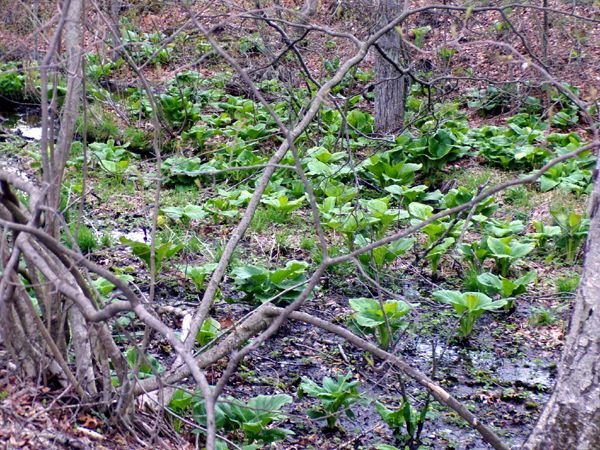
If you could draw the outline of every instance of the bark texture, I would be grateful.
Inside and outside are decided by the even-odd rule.
[[[406,88],[406,78],[389,60],[400,66],[403,59],[402,40],[400,33],[393,29],[382,36],[377,42],[378,47],[385,53],[385,57],[378,51],[375,68],[376,75],[375,102],[375,126],[377,131],[383,133],[390,133],[403,129]],[[379,8],[379,27],[384,26],[404,11],[405,1],[389,0],[381,0]]]
[[[315,15],[318,9],[319,5],[319,0],[305,0],[304,5],[302,8],[301,13],[302,14],[307,17],[311,17]]]
[[[570,327],[555,389],[535,428],[524,446],[524,450],[600,450],[600,265],[600,216],[596,213],[600,191],[600,181],[596,179],[592,197],[591,222],[588,238],[582,280],[577,294],[575,307],[571,320]]]
[[[64,44],[67,57],[66,67],[67,79],[67,88],[60,123],[60,127],[55,151],[50,161],[53,179],[50,194],[50,208],[58,209],[60,202],[60,189],[66,164],[69,158],[77,118],[81,109],[83,85],[83,77],[81,61],[83,53],[82,46],[82,26],[83,0],[70,0],[65,2]]]

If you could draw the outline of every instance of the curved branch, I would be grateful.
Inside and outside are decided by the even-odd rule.
[[[464,419],[472,427],[478,431],[487,443],[497,450],[509,450],[508,446],[488,427],[483,423],[460,402],[449,393],[419,370],[412,367],[402,359],[357,336],[348,330],[324,320],[315,317],[309,314],[297,311],[289,313],[289,318],[310,324],[337,335],[359,348],[372,354],[395,366],[411,378],[426,388],[436,400],[452,409]],[[281,317],[284,313],[284,309],[270,305],[263,307],[264,314],[274,317]]]

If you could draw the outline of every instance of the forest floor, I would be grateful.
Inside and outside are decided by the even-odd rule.
[[[545,279],[543,262],[538,268],[540,283],[517,301],[515,311],[486,316],[478,322],[475,332],[466,343],[453,340],[453,326],[447,319],[440,319],[440,305],[428,300],[431,292],[443,286],[445,277],[455,278],[455,273],[441,274],[435,279],[423,274],[421,268],[405,262],[390,272],[398,276],[396,289],[406,300],[419,307],[419,313],[411,318],[411,325],[398,339],[392,351],[413,366],[428,374],[493,428],[512,446],[517,447],[531,430],[552,390],[573,294],[556,292],[556,280],[573,274],[574,267],[565,267]],[[285,411],[289,419],[284,424],[294,435],[274,447],[284,449],[304,448],[327,449],[373,448],[377,442],[394,442],[390,431],[373,411],[372,400],[393,404],[404,389],[421,405],[426,398],[421,389],[392,367],[383,364],[339,338],[292,320],[285,324],[276,335],[244,362],[226,389],[227,394],[242,398],[260,394],[287,393],[295,398],[293,405]],[[165,448],[193,448],[194,434],[177,435],[153,416],[141,410],[136,423],[142,422],[138,443],[134,433],[116,431],[101,414],[69,400],[71,392],[21,380],[11,372],[12,364],[8,355],[3,351],[0,378],[0,440],[9,448],[65,448],[130,449],[156,445]],[[339,430],[326,431],[319,420],[306,420],[305,412],[315,404],[309,397],[297,397],[298,386],[303,376],[315,380],[350,370],[360,382],[363,401],[351,406],[352,417],[341,416]],[[147,214],[142,210],[152,199],[123,191],[128,189],[125,183],[122,190],[112,190],[110,204],[90,197],[85,217],[91,217],[100,236],[108,229],[115,242],[121,236],[142,240],[147,232]],[[365,286],[359,275],[350,267],[342,267],[323,278],[314,300],[303,310],[333,323],[343,324],[351,312],[347,299],[364,293]],[[421,436],[424,448],[465,450],[490,448],[457,415],[432,402]],[[311,259],[310,253],[300,249],[284,225],[271,224],[259,232],[251,232],[243,241],[241,259],[271,256],[275,261],[284,254],[287,259]],[[158,277],[156,303],[164,307],[162,319],[178,328],[182,317],[199,302],[199,294],[176,270],[168,269]],[[128,267],[140,289],[147,291],[146,269],[123,245],[114,245],[91,254],[92,259],[108,267]],[[224,328],[252,310],[250,305],[222,301],[214,305],[213,316]],[[175,357],[167,341],[153,340],[148,352],[166,367]],[[16,157],[4,162],[34,176],[27,159]],[[228,281],[222,285],[223,298],[240,297]],[[204,235],[226,235],[227,227],[211,226],[203,231]],[[133,322],[125,330],[131,337],[143,332],[143,328]],[[91,175],[91,192],[101,192],[102,181]],[[217,380],[224,362],[208,371],[209,380]],[[549,311],[550,317],[535,325],[536,311]],[[147,430],[159,426],[156,441],[148,440]],[[152,171],[151,163],[141,161],[139,170]],[[449,169],[449,174],[462,170],[459,165]],[[299,229],[299,234],[310,236],[310,230]]]
[[[430,299],[432,292],[465,277],[451,261],[439,274],[433,274],[415,259],[402,259],[391,267],[385,281],[407,301],[419,308],[391,351],[430,376],[502,436],[511,447],[518,447],[530,432],[552,390],[575,288],[561,288],[561,281],[575,278],[580,267],[539,257],[529,265],[538,272],[538,283],[517,300],[514,310],[484,315],[477,323],[475,333],[466,341],[457,341],[454,336],[456,323],[439,312],[445,308]],[[279,425],[295,433],[271,448],[286,449],[373,449],[377,443],[394,444],[394,436],[373,408],[373,400],[396,406],[398,398],[407,393],[416,405],[430,405],[420,439],[424,449],[481,450],[489,448],[456,414],[428,400],[420,388],[391,367],[376,360],[337,337],[291,320],[271,339],[245,360],[225,391],[238,399],[284,392],[295,399],[285,410],[287,419]],[[0,446],[10,449],[87,449],[196,448],[197,436],[189,426],[177,434],[164,418],[141,408],[131,430],[116,429],[102,412],[76,402],[69,389],[20,379],[14,372],[15,366],[0,343]],[[131,173],[121,181],[108,180],[100,169],[90,173],[85,211],[86,222],[106,244],[89,256],[107,267],[125,268],[143,293],[148,291],[147,270],[119,239],[147,240],[153,194],[144,177],[153,174],[155,164],[149,159],[131,160]],[[291,215],[291,222],[255,225],[243,240],[237,259],[275,263],[290,259],[315,262],[314,237],[304,210]],[[324,430],[323,421],[308,419],[305,412],[316,404],[311,398],[297,395],[303,376],[319,382],[325,377],[351,372],[360,383],[361,401],[352,405],[335,430]],[[551,35],[550,47],[562,56],[552,61],[552,74],[579,88],[584,98],[595,97],[600,90],[600,79],[592,61],[600,61],[600,43],[596,27],[589,31],[587,45],[573,43],[557,32]],[[314,299],[302,310],[341,325],[352,312],[347,300],[370,291],[353,266],[336,266],[322,278]],[[0,164],[36,178],[35,141],[14,134],[15,128],[22,127],[31,109],[19,107],[10,113],[0,112],[5,119],[0,142]],[[156,304],[163,305],[162,318],[175,326],[198,304],[201,295],[172,264],[157,279]],[[197,233],[205,240],[177,261],[184,264],[206,263],[228,235],[231,223],[192,223],[187,231],[172,228],[186,239]],[[438,185],[450,182],[477,187],[488,180],[505,180],[508,173],[488,166],[479,158],[457,160],[445,167]],[[222,297],[210,312],[224,330],[253,309],[241,301],[231,278],[221,285]],[[175,10],[169,9],[142,15],[138,25],[147,32],[174,27],[183,15]],[[536,199],[527,214],[528,220],[546,216],[552,204],[563,201],[565,197],[526,191]],[[495,78],[495,63],[486,52],[472,51],[455,63],[474,67]],[[31,37],[12,33],[10,27],[0,31],[0,48],[20,47],[13,55],[26,54]],[[175,359],[174,352],[165,341],[153,340],[148,352],[165,367]],[[181,67],[168,65],[149,67],[146,74],[156,86],[173,77]],[[323,76],[322,54],[327,43],[314,39],[309,48],[308,66]],[[180,205],[206,199],[196,191],[165,190],[163,197]],[[508,109],[490,119],[471,113],[468,120],[473,127],[486,123],[502,125],[514,111]],[[314,19],[327,26],[337,19],[330,11],[331,2],[324,2],[323,12]],[[591,16],[598,11],[591,5],[576,5],[572,13]],[[133,320],[123,330],[130,336],[139,336],[144,330]],[[123,68],[112,82],[132,83],[133,74]],[[586,196],[571,196],[565,201],[583,211]],[[211,368],[208,381],[216,380],[225,366],[225,361]],[[430,35],[431,41],[443,40],[443,22]],[[218,73],[220,66],[199,69],[208,78]],[[240,38],[247,31],[231,27],[231,40]],[[522,29],[539,20],[535,17],[523,17]],[[493,16],[480,23],[481,31],[494,24]],[[336,49],[342,58],[350,49],[339,43]],[[577,44],[586,51],[575,55],[571,47]],[[433,50],[424,48],[423,59],[432,58]],[[466,88],[460,87],[449,96],[464,94]],[[514,220],[514,210],[503,217]]]

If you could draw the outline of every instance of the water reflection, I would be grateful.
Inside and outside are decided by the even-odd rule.
[[[41,140],[42,130],[40,125],[41,121],[41,114],[39,108],[35,107],[29,107],[25,108],[16,106],[12,109],[10,105],[0,104],[0,129],[8,130],[15,134],[19,135],[28,140]]]

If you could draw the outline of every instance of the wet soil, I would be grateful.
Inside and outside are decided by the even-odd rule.
[[[392,351],[431,377],[472,410],[479,418],[491,426],[513,447],[518,447],[532,428],[550,394],[555,378],[562,340],[562,325],[568,312],[568,302],[564,302],[561,322],[551,327],[531,327],[528,318],[533,307],[558,300],[541,296],[520,299],[514,312],[486,315],[477,323],[474,335],[466,343],[453,340],[456,322],[441,306],[426,301],[435,282],[407,277],[400,267],[396,274],[407,300],[418,305],[410,319],[411,325],[397,341]],[[262,394],[288,393],[295,401],[285,409],[290,418],[282,425],[296,433],[274,447],[279,449],[308,448],[329,449],[352,448],[373,449],[377,443],[397,444],[390,429],[382,422],[373,405],[376,399],[391,407],[400,405],[403,391],[407,393],[414,407],[421,408],[427,399],[423,389],[390,367],[351,346],[337,337],[299,322],[287,322],[275,336],[245,360],[227,388],[226,394],[242,399]],[[323,421],[309,419],[305,413],[315,403],[310,397],[298,397],[298,387],[304,376],[320,383],[324,376],[336,376],[351,371],[361,383],[362,401],[352,406],[350,416],[341,413],[338,430],[325,430]],[[144,268],[125,246],[116,244],[121,236],[136,240],[146,240],[148,236],[144,217],[140,213],[92,209],[88,216],[93,217],[99,236],[108,231],[115,245],[90,256],[108,267],[114,265],[131,267],[140,289],[146,291],[147,275]],[[426,448],[465,450],[490,448],[455,413],[433,402],[421,435],[421,442]],[[348,305],[348,298],[366,293],[356,273],[327,274],[315,298],[303,310],[334,323],[344,324],[351,311]],[[160,305],[172,305],[184,311],[192,311],[201,297],[180,274],[172,269],[159,276],[155,302]],[[231,324],[248,313],[252,306],[222,301],[215,304],[211,313],[221,324]],[[167,367],[175,359],[174,353],[165,341],[152,342],[149,352]],[[7,124],[12,128],[35,127],[35,121],[29,122],[27,116],[20,115]],[[236,293],[226,279],[222,287],[223,298],[236,298]],[[125,326],[130,337],[143,330],[133,321]],[[208,372],[211,383],[216,381],[223,367],[218,365]],[[180,318],[166,314],[162,318],[177,328]],[[241,246],[249,250],[253,243],[248,237]]]
[[[290,418],[282,425],[296,433],[274,447],[282,449],[305,448],[334,449],[344,448],[371,449],[378,443],[397,444],[390,429],[383,422],[372,404],[376,399],[391,407],[400,405],[403,391],[407,393],[414,407],[422,407],[427,397],[422,388],[386,364],[355,348],[336,336],[302,323],[292,321],[285,324],[277,334],[244,361],[226,389],[226,394],[243,399],[263,394],[287,393],[295,399],[286,411]],[[512,447],[517,448],[522,444],[535,423],[553,387],[560,350],[555,334],[560,332],[560,328],[533,328],[526,323],[535,299],[523,299],[512,314],[497,314],[482,318],[477,324],[473,335],[466,343],[453,340],[456,322],[436,305],[421,303],[411,317],[411,326],[398,340],[392,352],[429,375],[499,434]],[[320,383],[324,376],[335,377],[351,371],[361,383],[362,400],[351,407],[350,417],[341,413],[338,430],[326,430],[324,421],[308,419],[305,412],[316,404],[310,397],[298,397],[298,388],[304,376]],[[433,402],[421,435],[421,444],[430,449],[480,450],[491,448],[451,410]],[[351,312],[347,302],[348,296],[331,290],[321,290],[304,311],[342,325]],[[179,283],[159,284],[156,301],[192,311],[200,296]],[[223,324],[232,323],[252,310],[250,305],[221,303],[214,305],[211,315]],[[157,342],[150,351],[167,365],[174,357],[165,342]],[[215,383],[224,364],[208,372]],[[426,288],[415,283],[412,288],[415,297]],[[231,286],[223,285],[224,291],[231,292]],[[348,278],[349,285],[356,280]]]

